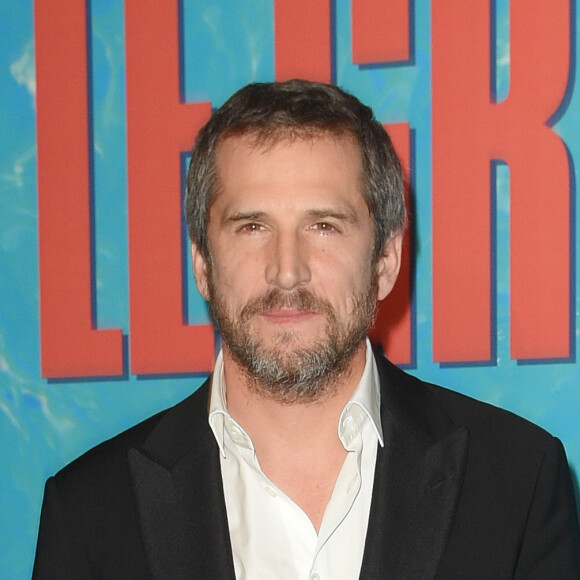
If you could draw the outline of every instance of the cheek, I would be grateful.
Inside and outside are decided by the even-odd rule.
[[[220,294],[226,296],[229,302],[243,304],[249,299],[265,291],[264,274],[264,269],[256,256],[248,255],[243,258],[237,255],[232,256],[224,256],[218,263],[214,262],[214,273],[213,277],[214,287]]]
[[[343,256],[341,260],[333,260],[328,263],[319,263],[313,274],[313,291],[319,292],[341,312],[345,314],[350,314],[352,310],[353,297],[367,294],[373,271],[369,260],[359,259],[347,259]]]

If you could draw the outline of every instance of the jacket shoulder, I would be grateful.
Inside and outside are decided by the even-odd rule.
[[[95,488],[96,482],[109,480],[115,481],[121,474],[125,475],[127,470],[127,452],[133,448],[142,448],[161,425],[169,421],[180,426],[194,420],[194,415],[201,415],[205,413],[208,389],[206,382],[197,390],[186,398],[175,405],[163,410],[88,450],[63,468],[54,476],[59,487],[66,488],[70,487],[80,489]],[[175,438],[179,438],[179,433],[174,433]],[[84,480],[88,485],[82,485]]]
[[[490,442],[496,441],[498,445],[504,445],[508,442],[518,443],[531,449],[543,449],[553,446],[555,438],[544,429],[528,420],[509,411],[460,393],[445,387],[426,382],[402,370],[383,357],[377,357],[380,375],[383,383],[383,392],[387,405],[392,404],[398,411],[402,409],[405,414],[419,425],[428,425],[433,422],[433,417],[438,418],[440,424],[447,418],[450,428],[465,427],[469,430],[471,443],[479,439]]]

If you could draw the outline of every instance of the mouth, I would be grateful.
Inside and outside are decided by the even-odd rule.
[[[261,317],[267,321],[274,324],[295,324],[309,320],[318,315],[318,313],[310,310],[304,310],[293,308],[274,308],[261,313]]]

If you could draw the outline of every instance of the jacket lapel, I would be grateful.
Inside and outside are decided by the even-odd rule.
[[[378,450],[371,510],[360,578],[403,578],[407,580],[427,580],[434,577],[449,535],[462,483],[467,454],[468,434],[466,428],[456,428],[425,385],[400,371],[382,357],[377,357],[382,390],[381,408],[385,447]]]
[[[128,456],[129,465],[134,485],[143,541],[153,578],[194,578],[213,577],[227,579],[235,577],[229,535],[217,445],[207,423],[207,383],[188,399],[167,412],[141,448],[130,450]]]
[[[468,435],[466,428],[457,428],[445,413],[427,386],[393,366],[381,356],[377,356],[381,385],[381,410],[385,447],[378,449],[370,517],[360,578],[403,578],[407,580],[427,580],[434,577],[450,531],[461,487],[467,455]],[[128,459],[134,486],[144,546],[154,578],[201,578],[210,576],[226,580],[235,578],[217,444],[207,422],[207,403],[208,387],[206,382],[196,393],[166,413],[140,449],[130,449]]]

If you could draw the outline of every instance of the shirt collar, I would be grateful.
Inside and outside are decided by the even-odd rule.
[[[365,420],[369,419],[380,445],[384,446],[380,414],[380,383],[376,364],[370,343],[367,337],[366,342],[366,361],[362,376],[352,396],[343,409],[338,424],[338,436],[346,449],[350,450],[352,441],[360,431]],[[209,423],[222,454],[225,458],[224,436],[226,429],[237,445],[253,450],[253,445],[249,437],[240,425],[232,418],[227,409],[225,387],[225,379],[222,350],[216,358],[210,386]]]
[[[358,434],[367,416],[382,447],[384,444],[380,413],[380,383],[378,371],[370,342],[367,337],[366,342],[366,361],[362,376],[353,394],[342,411],[338,426],[338,435],[346,449],[350,449],[350,445],[354,437]]]
[[[226,456],[224,444],[224,435],[227,421],[228,423],[235,422],[227,410],[225,390],[225,378],[223,360],[223,352],[220,350],[216,359],[212,375],[210,388],[209,423],[219,447],[223,457]],[[240,427],[242,433],[245,432]]]

